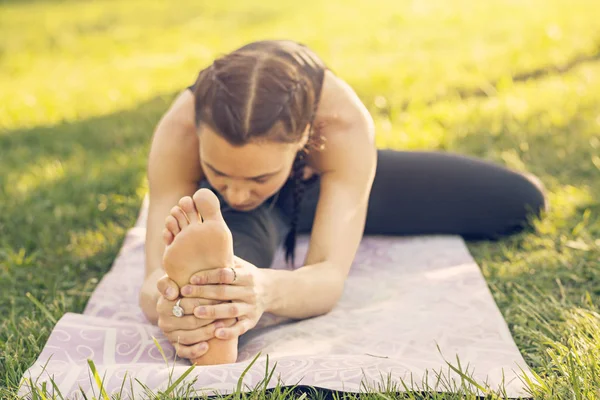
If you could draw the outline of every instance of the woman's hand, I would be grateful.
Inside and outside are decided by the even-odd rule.
[[[232,339],[241,335],[256,326],[265,309],[265,289],[264,275],[261,269],[246,261],[234,256],[235,266],[235,272],[230,268],[220,268],[198,272],[191,277],[190,281],[191,285],[184,286],[181,290],[181,294],[186,298],[201,298],[217,302],[226,302],[214,305],[200,305],[194,308],[193,313],[196,318],[205,321],[219,320],[237,318],[235,325],[216,330],[216,337],[220,339]]]
[[[158,315],[158,326],[176,350],[179,357],[190,359],[197,359],[208,351],[208,340],[215,338],[215,329],[222,327],[230,327],[236,323],[235,318],[225,319],[217,321],[213,319],[199,319],[193,315],[193,309],[199,306],[216,305],[219,301],[195,298],[182,298],[179,304],[184,309],[184,317],[177,317],[173,315],[172,310],[179,296],[179,290],[177,285],[165,275],[158,280],[156,285],[161,295],[157,301],[156,308]]]

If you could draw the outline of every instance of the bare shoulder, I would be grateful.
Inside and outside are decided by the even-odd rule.
[[[325,138],[325,147],[323,151],[316,151],[309,157],[311,166],[322,173],[334,170],[357,166],[361,163],[375,163],[373,155],[376,151],[374,122],[369,112],[352,87],[345,81],[328,70],[325,76],[321,97],[315,120],[315,132]],[[371,167],[365,164],[366,169]]]
[[[344,125],[348,123],[354,123],[361,120],[367,121],[372,119],[370,114],[352,87],[345,81],[336,75],[331,70],[326,70],[320,101],[316,117],[316,125],[323,127],[327,125]]]
[[[194,104],[193,95],[187,90],[177,97],[158,123],[153,137],[148,164],[148,170],[151,187],[154,181],[168,182],[172,180],[178,180],[182,183],[198,182],[202,176],[199,157],[199,141],[196,133],[194,113]]]
[[[185,90],[177,96],[169,108],[163,116],[158,127],[167,127],[173,130],[172,134],[178,136],[179,139],[183,139],[187,137],[195,136],[194,98],[192,93],[188,90]]]

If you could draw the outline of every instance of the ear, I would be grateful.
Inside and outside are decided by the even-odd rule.
[[[308,142],[309,138],[310,130],[311,127],[310,124],[308,124],[302,135],[301,139],[298,143],[298,151],[299,151],[305,147]]]

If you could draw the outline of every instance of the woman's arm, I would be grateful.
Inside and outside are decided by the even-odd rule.
[[[156,286],[157,280],[165,274],[162,268],[162,260],[165,247],[163,236],[165,227],[165,220],[172,207],[176,206],[182,197],[193,195],[202,176],[199,158],[199,146],[193,118],[193,95],[187,91],[178,97],[159,123],[153,137],[148,164],[149,196],[149,204],[145,248],[145,279],[140,296],[140,305],[147,318],[154,324],[158,318],[156,307],[157,301],[160,295]]]
[[[342,81],[337,80],[339,87],[333,103],[342,111],[330,115],[337,115],[337,120],[324,126],[327,139],[326,147],[315,163],[321,172],[320,193],[307,256],[303,267],[294,271],[260,270],[264,274],[266,311],[289,318],[303,318],[324,314],[333,308],[341,296],[346,278],[363,234],[369,196],[375,174],[377,153],[375,143],[374,123],[368,111],[351,88]]]

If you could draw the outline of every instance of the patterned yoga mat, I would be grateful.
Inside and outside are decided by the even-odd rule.
[[[240,338],[238,361],[234,364],[195,368],[185,381],[196,379],[194,386],[198,391],[230,393],[235,389],[241,374],[260,351],[261,355],[242,381],[251,388],[264,378],[267,353],[270,367],[278,363],[269,387],[275,386],[278,377],[286,386],[297,384],[359,393],[367,387],[377,387],[389,373],[394,382],[414,382],[417,389],[427,373],[429,385],[434,385],[438,373],[460,386],[461,377],[451,370],[446,361],[458,368],[457,355],[463,368],[477,383],[486,383],[495,391],[503,381],[507,396],[526,396],[521,376],[525,373],[534,380],[515,344],[480,271],[461,238],[457,236],[381,237],[371,236],[363,239],[345,287],[343,297],[333,311],[326,315],[301,321],[283,321],[271,315],[264,315],[257,327]],[[172,383],[190,367],[188,360],[178,360],[173,364],[174,350],[157,327],[148,323],[138,306],[138,294],[144,274],[144,242],[147,205],[145,201],[136,224],[128,233],[122,248],[110,271],[98,285],[83,314],[66,313],[58,322],[38,359],[23,377],[38,380],[38,385],[52,377],[65,398],[82,398],[81,389],[89,397],[99,390],[90,375],[87,359],[92,359],[109,395],[120,392],[123,378],[128,374],[123,394],[131,395],[131,385],[136,395],[145,393],[137,379],[156,392],[168,388],[170,372]],[[298,259],[302,259],[307,247],[307,238],[301,238],[298,249]],[[169,361],[167,367],[152,337],[161,344]],[[279,253],[274,268],[283,268],[283,256]],[[24,382],[21,394],[29,391]]]

